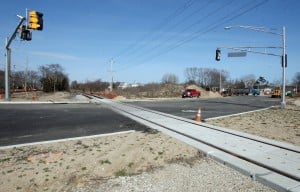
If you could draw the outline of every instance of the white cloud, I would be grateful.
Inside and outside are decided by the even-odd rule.
[[[53,52],[43,52],[34,51],[30,52],[30,54],[34,55],[47,57],[59,59],[66,60],[70,60],[74,61],[75,60],[79,60],[80,58],[76,56],[63,53]]]

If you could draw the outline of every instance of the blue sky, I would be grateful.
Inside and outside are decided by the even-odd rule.
[[[11,0],[2,2],[0,9],[0,37],[3,46],[7,36],[11,35],[19,20],[16,14],[25,16],[26,8],[44,13],[44,31],[33,31],[32,41],[24,42],[17,37],[12,44],[12,69],[23,70],[27,67],[35,71],[41,65],[57,63],[63,66],[71,81],[76,80],[80,82],[99,79],[109,81],[110,76],[109,71],[111,58],[113,61],[114,81],[135,82],[160,82],[163,75],[169,73],[177,75],[181,83],[185,81],[184,70],[189,67],[215,68],[228,71],[232,80],[250,74],[264,77],[270,82],[282,80],[281,58],[277,57],[248,53],[246,57],[227,57],[227,53],[233,51],[222,48],[221,62],[215,61],[215,51],[217,47],[224,46],[282,46],[282,37],[274,35],[236,28],[229,30],[224,30],[224,26],[231,26],[246,25],[270,28],[275,32],[281,33],[282,26],[286,26],[286,42],[288,58],[287,79],[290,83],[296,72],[300,72],[297,55],[300,50],[299,26],[300,10],[300,1],[296,0],[168,0],[55,0],[49,1],[33,0]],[[0,52],[0,68],[4,69],[5,63],[4,46]],[[272,53],[282,54],[282,49],[266,50]]]

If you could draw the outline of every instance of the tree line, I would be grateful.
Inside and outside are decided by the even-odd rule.
[[[238,89],[258,87],[262,88],[264,87],[281,85],[281,81],[275,82],[270,82],[262,76],[257,77],[252,74],[245,75],[239,78],[234,80],[230,79],[229,71],[214,69],[216,68],[203,68],[191,67],[185,69],[184,73],[185,79],[185,84],[195,84],[204,88],[209,89],[216,88],[218,89],[221,83],[222,88],[234,88]],[[178,84],[178,78],[175,74],[167,73],[162,78],[161,82],[168,84]],[[291,85],[296,86],[299,91],[300,83],[300,72],[297,72],[292,80]]]
[[[64,71],[63,67],[59,64],[49,64],[38,67],[38,71],[31,70],[15,71],[11,72],[10,83],[11,89],[21,89],[25,91],[36,90],[41,90],[45,92],[65,91],[69,91],[69,80],[68,76]],[[0,89],[5,90],[5,72],[0,69]]]
[[[83,83],[80,83],[75,80],[69,84],[69,79],[63,68],[60,64],[50,64],[46,65],[40,66],[37,71],[32,70],[18,71],[12,71],[10,81],[11,89],[24,89],[25,91],[32,90],[41,90],[45,92],[66,91],[70,89],[93,92],[102,91],[108,88],[109,84],[108,82],[104,82],[99,79],[92,81],[87,81]],[[228,87],[241,89],[244,88],[252,88],[253,86],[264,87],[268,86],[272,84],[263,77],[257,77],[253,74],[245,75],[238,79],[234,80],[230,79],[229,72],[212,68],[203,68],[191,67],[184,70],[185,82],[184,84],[195,84],[207,89],[219,88],[221,82],[222,88],[228,88]],[[161,84],[179,84],[179,80],[178,76],[172,73],[166,73],[161,80]],[[292,82],[292,86],[297,86],[298,90],[300,86],[300,72],[296,72]],[[4,78],[5,74],[4,71],[0,70],[0,90],[4,90],[5,83]],[[117,88],[120,81],[113,84],[113,88]],[[274,82],[272,85],[280,85],[280,82]]]

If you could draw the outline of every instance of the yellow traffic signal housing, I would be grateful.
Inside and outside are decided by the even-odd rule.
[[[29,22],[28,27],[29,29],[38,30],[42,30],[43,28],[43,14],[39,12],[35,11],[30,11],[29,14]]]

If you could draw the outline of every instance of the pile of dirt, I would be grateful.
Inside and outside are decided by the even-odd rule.
[[[17,93],[11,94],[11,100],[14,101],[49,101],[62,102],[66,102],[75,98],[76,97],[69,92],[63,92],[47,93],[40,91],[36,91],[34,92],[27,92]]]
[[[189,85],[185,88],[188,89],[197,89],[195,90],[201,91],[201,97],[210,98],[214,98],[221,97],[221,95],[217,92],[211,91],[207,91],[204,89],[196,85]]]
[[[144,86],[138,87],[128,88],[116,91],[117,95],[121,96],[124,98],[128,99],[147,98],[180,98],[185,89],[195,89],[199,91],[201,91],[201,97],[208,98],[210,98],[221,97],[219,93],[217,92],[207,91],[204,89],[196,85],[184,85],[164,84],[149,84]]]

